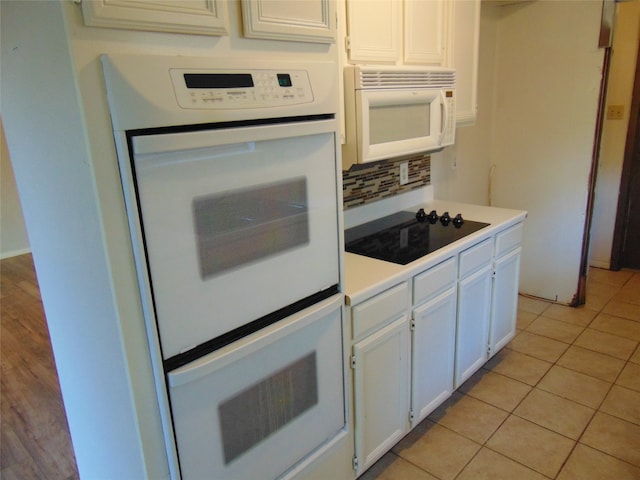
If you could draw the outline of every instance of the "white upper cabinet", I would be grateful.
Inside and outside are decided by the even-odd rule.
[[[343,64],[359,64],[430,65],[456,68],[456,121],[459,126],[474,124],[477,111],[477,80],[481,0],[342,0],[340,6],[347,27],[340,33],[346,35]]]
[[[228,8],[235,8],[237,3],[227,0],[83,0],[81,5],[85,24],[91,26],[154,31],[214,35],[229,35],[229,21]],[[241,0],[244,36],[252,38],[320,43],[334,43],[336,36],[336,13],[335,0]]]
[[[335,0],[242,0],[242,8],[244,27],[244,36],[253,38],[320,43],[334,43],[336,34],[336,23]]]
[[[452,3],[445,0],[404,0],[404,63],[411,64],[445,65],[445,48],[448,30],[448,11]]]
[[[229,24],[226,0],[83,0],[81,5],[85,24],[92,26],[126,29],[211,35],[227,35],[229,31]]]
[[[457,75],[456,100],[456,120],[458,125],[469,125],[475,122],[477,110],[477,81],[480,21],[480,11],[481,5],[480,0],[455,0],[453,4],[452,18],[453,16],[451,66],[456,69]]]
[[[401,52],[402,12],[402,2],[398,0],[347,0],[347,30],[346,48],[348,52],[348,59],[353,63],[395,63],[399,60]]]
[[[445,65],[450,4],[450,0],[346,0],[347,16],[347,33],[346,46],[349,62],[354,63],[417,64],[426,65]]]

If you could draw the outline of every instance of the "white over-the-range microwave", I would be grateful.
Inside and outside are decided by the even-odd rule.
[[[454,69],[439,67],[393,66],[356,65],[344,67],[346,140],[342,152],[344,169],[355,163],[365,163],[423,152],[437,151],[455,142],[455,89],[456,73]]]

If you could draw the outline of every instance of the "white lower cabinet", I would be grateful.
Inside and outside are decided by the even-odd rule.
[[[412,394],[411,411],[412,427],[419,423],[453,393],[453,380],[456,324],[456,290],[455,284],[436,297],[413,309],[412,362]]]
[[[458,289],[456,352],[454,388],[457,388],[482,366],[488,359],[494,355],[514,338],[516,331],[518,292],[523,223],[518,223],[497,233],[494,238],[485,239],[460,253],[459,258],[460,263]]]
[[[494,264],[494,274],[492,296],[492,310],[489,343],[489,358],[494,355],[514,338],[516,329],[519,276],[521,248],[517,249],[496,260]]]
[[[408,355],[409,330],[407,316],[403,316],[384,328],[354,345],[355,369],[354,375],[355,383],[356,456],[359,460],[357,467],[358,472],[369,467],[400,440],[407,431],[409,362]]]
[[[357,477],[388,451],[411,429],[425,418],[515,336],[522,234],[523,224],[518,223],[482,240],[405,281],[351,307],[352,330],[353,334],[352,355],[355,432],[354,468]],[[408,292],[411,284],[411,300]]]
[[[361,331],[360,324],[367,322],[369,334],[354,343],[353,347],[352,366],[354,371],[355,451],[354,467],[357,475],[362,473],[397,443],[409,430],[409,408],[410,330],[408,314],[408,284],[403,283],[366,301],[352,309],[354,332]]]
[[[454,386],[457,388],[485,363],[488,358],[487,350],[491,301],[492,274],[491,265],[488,263],[478,271],[460,280],[458,284],[458,301],[456,347],[455,372]]]
[[[489,341],[489,357],[494,355],[514,338],[516,330],[520,262],[522,249],[521,245],[523,225],[519,223],[497,234],[495,246],[495,257],[493,269],[492,308]]]

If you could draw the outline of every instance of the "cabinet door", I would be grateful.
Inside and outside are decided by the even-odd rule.
[[[303,2],[295,0],[242,0],[242,8],[244,27],[244,33],[245,37],[293,41],[324,43],[333,43],[335,39],[335,2],[328,0],[307,0]]]
[[[456,324],[456,288],[452,287],[431,300],[415,309],[413,313],[414,324],[412,340],[412,395],[411,410],[413,414],[412,421],[412,427],[416,425],[453,393],[454,361]]]
[[[190,0],[170,0],[151,2],[147,0],[94,0],[82,2],[81,6],[85,24],[92,26],[127,29],[214,35],[227,35],[229,31],[227,5],[227,0],[211,0],[206,2]]]
[[[409,330],[408,317],[404,315],[392,323],[354,345],[354,379],[355,389],[354,393],[356,436],[355,440],[356,456],[358,460],[357,473],[361,473],[371,465],[401,439],[408,429],[409,352]]]
[[[459,386],[484,364],[488,358],[488,341],[491,299],[492,275],[491,265],[488,265],[475,273],[459,281],[458,288],[458,310],[456,339],[455,388]]]
[[[456,69],[456,120],[458,125],[469,125],[475,122],[477,111],[477,80],[479,41],[480,18],[480,0],[452,1],[453,31],[451,66]]]
[[[490,327],[489,356],[493,356],[509,342],[515,336],[516,328],[518,293],[521,247],[497,259],[494,265],[494,272],[492,298],[492,310]]]
[[[446,0],[405,0],[404,5],[404,63],[409,64],[443,65],[445,58],[445,45],[448,31],[447,24],[450,2]]]
[[[397,0],[347,0],[347,20],[348,24],[347,49],[349,53],[349,60],[353,63],[394,63],[398,61],[400,56],[402,26],[401,21],[402,2]]]

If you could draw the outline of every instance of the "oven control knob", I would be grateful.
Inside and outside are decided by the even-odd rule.
[[[420,208],[416,214],[416,219],[421,222],[423,222],[427,217],[427,216],[423,208]]]
[[[437,214],[436,210],[432,210],[427,217],[429,221],[429,223],[433,224],[437,221],[439,217]]]
[[[463,225],[464,221],[464,220],[459,212],[454,219],[453,218],[452,222],[456,228],[460,228]]]
[[[451,222],[451,218],[448,211],[446,212],[444,212],[440,218],[440,222],[441,222],[443,226],[446,226]]]

